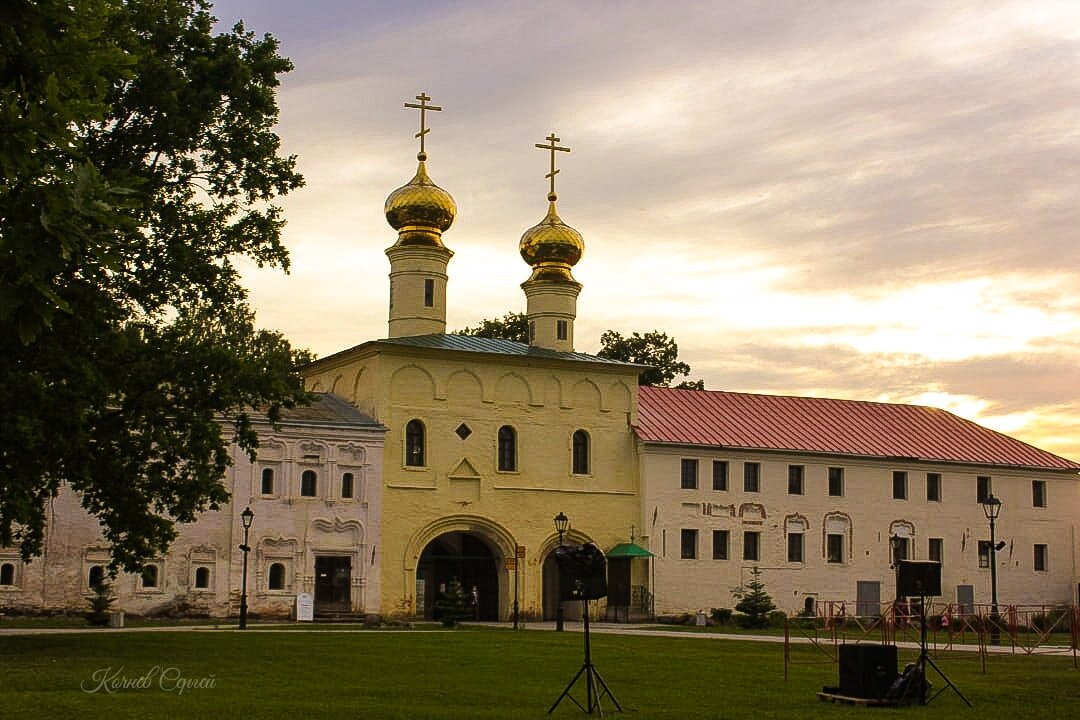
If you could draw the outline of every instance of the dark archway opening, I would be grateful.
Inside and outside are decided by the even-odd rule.
[[[416,571],[417,575],[418,606],[422,596],[423,617],[437,620],[440,614],[437,605],[438,599],[455,578],[459,580],[470,603],[476,598],[474,609],[474,620],[498,620],[499,602],[498,571],[501,561],[488,543],[479,536],[465,532],[450,532],[439,536],[427,545],[421,555]]]

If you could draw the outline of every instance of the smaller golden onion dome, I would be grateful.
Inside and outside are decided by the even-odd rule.
[[[433,183],[427,173],[425,164],[426,154],[422,152],[418,154],[419,165],[415,176],[405,185],[392,192],[385,201],[384,212],[388,222],[399,234],[398,245],[429,245],[442,246],[441,235],[454,221],[457,209],[454,200],[449,193]]]
[[[522,236],[519,245],[519,250],[522,257],[533,269],[530,281],[542,280],[575,282],[570,270],[582,257],[584,250],[583,236],[576,230],[563,222],[557,213],[556,204],[557,196],[553,193],[548,194],[549,208],[546,216],[540,223],[527,230]]]

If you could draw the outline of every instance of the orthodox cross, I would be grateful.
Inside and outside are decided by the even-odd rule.
[[[420,103],[404,103],[405,108],[420,109],[420,131],[413,136],[420,139],[420,150],[421,160],[426,159],[424,136],[431,131],[426,126],[426,111],[442,111],[441,106],[436,106],[427,104],[432,98],[428,96],[423,91],[415,97]]]
[[[550,144],[536,144],[535,147],[542,149],[549,150],[551,155],[550,164],[550,172],[544,176],[550,179],[550,183],[549,200],[555,201],[555,176],[559,171],[556,167],[556,151],[570,152],[570,148],[556,145],[561,140],[553,133],[545,138]]]

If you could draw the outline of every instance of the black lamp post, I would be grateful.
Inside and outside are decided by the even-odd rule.
[[[997,547],[995,531],[995,523],[1001,512],[1002,502],[991,493],[982,503],[984,514],[989,521],[990,531],[989,559],[991,574],[991,591],[992,595],[991,620],[991,641],[992,645],[998,645],[1000,641],[998,596],[997,589],[997,570],[996,557]]]
[[[242,583],[240,609],[239,629],[243,630],[246,629],[247,619],[247,601],[246,594],[248,554],[251,549],[248,544],[248,536],[254,517],[254,513],[250,507],[246,507],[241,513],[241,517],[244,534],[243,544],[238,547],[243,552],[242,573]]]
[[[559,546],[563,545],[565,533],[567,532],[569,525],[569,520],[565,513],[560,511],[553,519],[555,528],[559,538]],[[561,587],[556,599],[557,603],[556,610],[556,631],[560,632],[564,631],[564,610],[561,598]]]

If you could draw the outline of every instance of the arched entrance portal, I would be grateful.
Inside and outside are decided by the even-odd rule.
[[[546,554],[542,567],[542,583],[543,589],[542,604],[543,620],[552,621],[556,619],[559,602],[559,578],[558,567],[555,557],[555,546]],[[563,603],[564,615],[564,621],[579,621],[581,617],[581,601],[570,600]]]
[[[417,597],[417,605],[423,604],[423,617],[428,618],[437,618],[439,614],[436,604],[440,594],[455,578],[459,580],[468,598],[476,597],[477,601],[475,618],[481,620],[497,620],[500,606],[499,597],[499,556],[481,536],[467,532],[455,531],[442,534],[427,544],[421,554],[416,570],[417,589],[423,588],[423,598]]]

